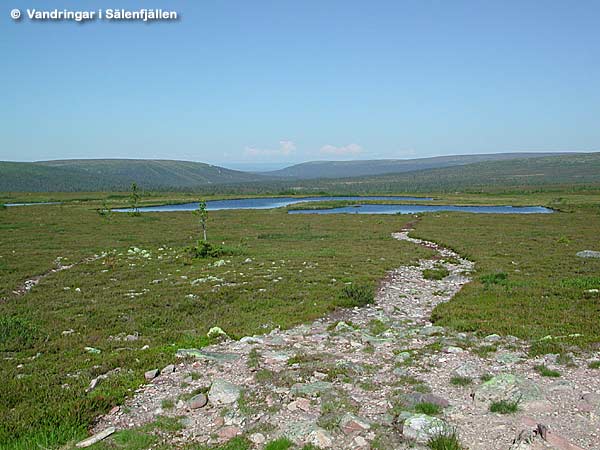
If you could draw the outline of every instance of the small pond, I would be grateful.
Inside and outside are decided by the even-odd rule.
[[[507,206],[465,206],[443,205],[404,205],[382,204],[368,204],[362,205],[326,209],[304,210],[297,210],[289,211],[290,214],[337,214],[341,213],[358,214],[410,214],[427,212],[446,211],[454,211],[474,213],[518,214],[552,213],[552,210],[544,207],[536,206],[519,207]]]
[[[393,196],[356,196],[340,197],[324,196],[322,197],[306,197],[302,198],[294,197],[269,197],[221,200],[206,201],[207,210],[252,209],[269,209],[288,206],[299,203],[306,202],[335,201],[340,200],[344,201],[367,200],[415,201],[427,201],[433,199],[425,197]],[[139,212],[160,212],[191,211],[198,208],[198,202],[193,203],[175,204],[144,207],[139,208]],[[114,209],[115,212],[128,212],[130,208],[122,208],[120,209]]]

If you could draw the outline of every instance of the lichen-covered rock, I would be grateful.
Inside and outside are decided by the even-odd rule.
[[[303,384],[299,383],[293,385],[291,389],[291,393],[297,395],[304,395],[308,396],[326,393],[329,392],[333,389],[333,384],[329,382],[318,381],[313,383],[307,383]]]
[[[240,356],[234,353],[217,352],[213,352],[196,349],[178,349],[176,355],[176,356],[181,358],[186,357],[193,357],[199,359],[221,362],[224,361],[232,361],[240,358]]]
[[[239,398],[241,394],[241,388],[238,386],[225,380],[219,378],[214,380],[208,393],[208,400],[214,405],[230,404],[236,402]]]
[[[347,434],[351,434],[357,432],[365,431],[370,429],[370,424],[365,420],[350,413],[346,413],[341,419],[339,425],[343,432]]]
[[[480,365],[469,361],[456,368],[453,372],[453,376],[465,378],[470,378],[472,379],[479,378],[483,372]]]
[[[211,327],[207,334],[207,337],[211,339],[228,339],[229,337],[225,331],[219,327]]]
[[[477,402],[486,403],[504,400],[511,401],[520,401],[524,402],[542,400],[544,399],[541,389],[532,381],[510,374],[501,374],[492,378],[478,387],[474,394],[474,398]]]
[[[423,414],[418,414],[408,417],[404,422],[402,432],[404,438],[423,444],[428,442],[433,437],[437,436],[446,432],[448,425],[441,419]]]

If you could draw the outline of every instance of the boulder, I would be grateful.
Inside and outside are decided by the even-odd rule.
[[[145,379],[148,381],[150,381],[157,377],[160,373],[159,369],[151,369],[153,370],[146,371],[144,375]]]
[[[445,408],[449,406],[449,402],[445,399],[432,393],[428,393],[412,392],[413,393],[404,394],[402,397],[403,404],[410,408],[414,407],[416,404],[423,403],[429,403],[437,405],[441,408]]]
[[[437,436],[446,432],[448,425],[441,419],[423,414],[417,414],[411,416],[404,421],[402,432],[404,438],[414,441],[418,443],[425,444],[433,437]]]
[[[217,405],[231,404],[236,402],[239,398],[241,394],[241,387],[222,379],[215,379],[212,384],[208,393],[208,398],[212,404]]]
[[[208,400],[205,394],[200,393],[196,395],[189,400],[188,404],[191,409],[198,409],[203,407],[207,405]]]
[[[349,413],[347,413],[341,418],[339,426],[345,434],[350,434],[358,432],[365,431],[370,429],[370,424],[363,419]]]
[[[521,401],[525,402],[543,400],[544,398],[541,389],[532,381],[510,374],[500,374],[479,386],[474,394],[475,401],[483,403],[489,403],[503,400],[510,401]]]
[[[318,381],[313,383],[307,383],[303,384],[299,383],[293,385],[291,389],[291,393],[295,395],[300,395],[311,396],[325,393],[330,392],[333,388],[333,384],[329,382]]]
[[[472,379],[479,378],[483,372],[478,364],[471,362],[465,362],[465,363],[456,368],[453,372],[453,376],[464,378],[468,378]]]
[[[424,336],[432,336],[437,334],[441,334],[445,331],[444,327],[436,326],[426,326],[419,331],[419,335],[420,334]]]

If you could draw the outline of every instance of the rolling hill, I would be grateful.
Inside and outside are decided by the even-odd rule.
[[[339,193],[351,192],[357,194],[378,192],[383,193],[418,192],[444,192],[503,187],[525,187],[559,185],[568,185],[575,186],[600,184],[600,152],[595,153],[565,154],[564,155],[482,162],[458,166],[365,177],[358,177],[334,179],[306,180],[288,182],[289,186],[295,186],[295,190],[308,192],[312,190]]]
[[[100,159],[96,160],[61,160],[30,163],[12,162],[0,162],[0,191],[89,191],[128,190],[132,182],[136,182],[142,189],[166,189],[173,188],[184,189],[214,184],[243,183],[269,179],[260,175],[227,169],[203,163],[179,161],[159,160]]]
[[[149,190],[203,191],[208,193],[261,194],[284,193],[314,194],[319,192],[349,194],[451,191],[486,187],[509,186],[536,186],[558,184],[600,184],[600,153],[569,153],[560,155],[542,156],[529,154],[517,159],[514,154],[488,155],[471,155],[474,159],[491,156],[501,157],[497,160],[465,163],[471,156],[444,157],[402,161],[400,172],[361,176],[328,177],[331,171],[321,178],[270,177],[253,173],[237,171],[201,163],[163,160],[66,160],[29,163],[9,162],[0,162],[0,192],[37,192],[116,191],[128,190],[132,182],[136,182],[141,189]],[[384,170],[385,164],[391,164],[384,161],[360,161],[339,163],[341,167],[350,167],[354,165],[363,171],[367,162],[373,170]],[[451,164],[450,166],[407,170],[410,164],[417,167],[433,164]],[[311,162],[299,166],[310,167]]]
[[[537,158],[545,156],[558,156],[566,153],[499,153],[493,154],[457,155],[410,159],[390,159],[343,161],[313,161],[294,165],[283,169],[260,173],[269,176],[282,178],[307,179],[356,177],[408,172],[427,169],[457,166],[487,161],[495,161],[530,158]]]

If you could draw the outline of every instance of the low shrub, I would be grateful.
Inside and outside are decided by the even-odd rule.
[[[490,274],[481,276],[479,279],[483,284],[488,285],[501,285],[505,284],[508,278],[508,275],[504,272],[497,272],[499,273]]]
[[[345,307],[360,307],[365,306],[374,302],[374,297],[373,288],[368,285],[353,284],[349,285],[345,285],[342,290],[336,303],[338,306]]]
[[[190,255],[194,258],[213,258],[225,256],[238,256],[244,254],[243,250],[238,247],[227,246],[223,245],[216,245],[199,239],[197,247],[188,247],[187,249]]]

